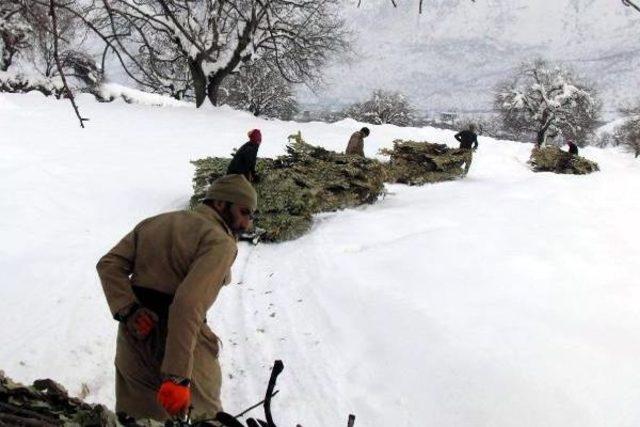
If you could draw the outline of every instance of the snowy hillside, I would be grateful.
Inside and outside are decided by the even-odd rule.
[[[525,165],[531,145],[482,138],[468,179],[423,187],[388,186],[389,194],[373,206],[318,216],[312,232],[297,241],[274,245],[241,246],[232,281],[207,316],[222,339],[223,399],[226,410],[234,414],[262,398],[272,361],[278,357],[286,363],[273,408],[277,425],[315,427],[344,426],[349,412],[357,415],[356,426],[486,426],[631,427],[640,425],[640,340],[640,289],[638,285],[640,162],[617,150],[583,149],[583,154],[599,163],[602,171],[586,177],[531,173]],[[227,155],[244,140],[247,129],[260,126],[263,134],[262,157],[282,154],[288,135],[299,130],[309,142],[340,151],[359,124],[350,120],[333,124],[266,121],[227,108],[129,105],[119,101],[105,105],[81,96],[81,112],[92,120],[81,130],[68,104],[36,95],[0,95],[0,236],[0,368],[17,380],[29,382],[38,377],[54,377],[78,395],[86,382],[89,400],[113,405],[115,330],[94,268],[97,260],[140,220],[155,213],[183,208],[191,195],[192,159],[210,155]],[[369,157],[398,137],[454,144],[453,132],[429,128],[419,129],[374,125],[364,148]]]
[[[519,62],[540,56],[570,65],[598,84],[608,109],[616,109],[620,103],[636,98],[640,75],[637,71],[640,64],[640,14],[616,0],[479,0],[473,3],[469,0],[424,0],[425,9],[422,15],[418,15],[418,0],[400,1],[396,10],[389,1],[364,0],[358,9],[355,0],[344,9],[345,18],[355,31],[357,55],[350,64],[338,64],[328,74],[329,88],[307,100],[330,104],[352,102],[366,97],[376,88],[400,90],[408,94],[413,102],[421,108],[439,111],[449,109],[486,110],[491,108],[491,93],[497,82],[505,78]]]

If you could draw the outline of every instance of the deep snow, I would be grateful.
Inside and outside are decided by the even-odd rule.
[[[600,163],[601,172],[586,177],[531,173],[525,166],[531,145],[480,138],[480,146],[467,179],[422,187],[388,186],[389,194],[375,205],[319,216],[310,234],[282,245],[241,245],[232,280],[209,313],[209,321],[223,339],[224,404],[233,414],[262,398],[273,359],[280,358],[286,364],[273,405],[278,425],[345,426],[348,413],[357,414],[356,426],[640,426],[640,340],[640,290],[638,286],[640,164],[631,155],[614,150],[586,149],[582,153]],[[92,120],[81,130],[68,103],[33,95],[0,95],[0,236],[0,326],[0,368],[17,380],[29,382],[38,377],[53,377],[77,395],[86,382],[90,401],[113,404],[113,359],[116,327],[109,314],[94,267],[98,259],[141,219],[159,212],[183,208],[191,195],[192,159],[210,155],[227,155],[245,140],[246,130],[260,126],[264,139],[260,156],[273,156],[283,152],[286,136],[299,130],[309,142],[342,151],[350,134],[362,125],[349,120],[333,124],[266,121],[227,108],[129,105],[119,101],[103,105],[81,96],[81,112]],[[364,149],[370,157],[399,137],[454,144],[453,132],[429,128],[373,127]]]

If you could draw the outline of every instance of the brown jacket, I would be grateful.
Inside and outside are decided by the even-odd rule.
[[[365,157],[363,149],[364,145],[364,137],[361,131],[357,131],[352,134],[350,138],[346,149],[345,154],[352,155],[357,155]]]
[[[143,220],[98,262],[97,269],[110,310],[114,316],[137,301],[131,286],[150,289],[174,296],[168,312],[166,344],[161,369],[163,373],[188,378],[192,377],[194,358],[193,354],[199,334],[210,332],[204,321],[207,311],[213,304],[222,286],[230,282],[230,269],[237,254],[237,245],[232,233],[217,212],[205,205],[201,205],[194,211],[181,211],[167,213]]]

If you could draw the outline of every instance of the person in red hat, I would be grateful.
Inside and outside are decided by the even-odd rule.
[[[242,145],[235,153],[227,169],[227,174],[239,174],[243,175],[251,182],[256,182],[257,175],[255,170],[258,150],[262,140],[261,131],[258,129],[254,129],[248,132],[249,141]]]

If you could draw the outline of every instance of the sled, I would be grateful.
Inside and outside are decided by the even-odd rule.
[[[259,227],[255,227],[252,231],[242,233],[238,236],[240,241],[245,241],[249,242],[254,245],[257,245],[262,237],[266,233],[265,229]]]

